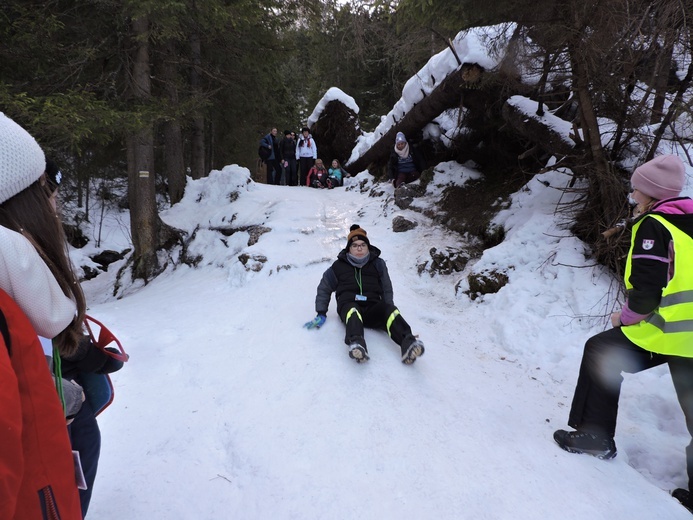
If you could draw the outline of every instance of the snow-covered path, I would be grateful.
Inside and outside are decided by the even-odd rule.
[[[272,229],[250,247],[243,231],[224,240],[217,232],[198,231],[198,249],[206,259],[195,269],[183,267],[116,301],[105,296],[103,279],[85,283],[92,314],[116,332],[132,357],[126,368],[115,375],[116,401],[99,419],[103,435],[103,452],[90,517],[101,520],[200,519],[516,519],[687,519],[691,515],[664,492],[666,486],[683,485],[683,444],[671,446],[647,478],[628,464],[629,452],[617,437],[619,456],[609,463],[563,452],[552,442],[552,432],[565,424],[582,345],[594,325],[565,320],[567,294],[537,273],[536,294],[513,293],[509,286],[493,298],[475,302],[455,295],[454,285],[462,276],[417,275],[417,264],[429,258],[430,247],[462,247],[461,240],[417,213],[394,207],[389,186],[381,197],[362,192],[250,185],[235,202],[228,203],[226,180],[197,181],[182,203],[164,215],[165,221],[186,229],[226,222],[238,226],[260,224]],[[381,331],[366,332],[371,361],[360,366],[348,358],[333,300],[325,327],[309,332],[300,326],[314,316],[315,289],[322,274],[345,243],[348,226],[359,222],[387,260],[399,309],[426,345],[426,354],[411,367],[401,364],[397,346]],[[655,442],[686,442],[672,389],[664,388],[654,408],[666,402],[674,423]],[[247,271],[237,259],[239,252],[268,258],[260,272]],[[390,226],[395,215],[406,215],[420,225],[406,233],[393,233]],[[640,438],[630,452],[657,459],[663,453]],[[604,287],[592,274],[579,273],[573,284],[583,286]],[[663,372],[644,376],[642,389],[669,376]],[[626,410],[625,424],[632,427],[640,419]],[[635,399],[646,392],[636,385],[634,398],[624,388],[624,399]],[[535,324],[530,316],[542,313],[544,324]],[[661,467],[671,462],[671,473],[663,476]],[[630,440],[647,433],[627,432]],[[531,262],[518,259],[516,270]]]

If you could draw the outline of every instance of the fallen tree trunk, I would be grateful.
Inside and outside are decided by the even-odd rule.
[[[415,105],[398,121],[394,121],[390,129],[362,155],[352,162],[347,164],[345,168],[353,175],[368,169],[373,163],[384,164],[388,160],[397,132],[402,132],[408,137],[417,133],[425,126],[447,109],[459,107],[461,98],[465,89],[474,89],[482,76],[483,68],[476,64],[465,63],[458,69],[446,77],[439,86]]]
[[[548,113],[541,116],[534,114],[530,114],[519,104],[513,103],[512,97],[502,106],[502,115],[505,122],[519,134],[533,143],[538,147],[550,153],[561,157],[576,154],[576,143],[566,139],[566,128],[571,127],[570,123]]]
[[[332,160],[336,159],[343,165],[350,155],[360,131],[357,116],[354,111],[338,100],[333,100],[328,103],[318,119],[311,127],[310,131],[318,147],[318,155],[329,169]]]

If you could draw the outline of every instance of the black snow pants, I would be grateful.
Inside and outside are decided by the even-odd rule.
[[[401,346],[404,339],[412,333],[409,325],[400,314],[396,306],[382,301],[372,302],[355,302],[344,303],[339,310],[339,316],[346,326],[345,344],[349,345],[353,343],[358,343],[365,348],[364,329],[366,327],[386,331],[393,341]]]
[[[669,367],[677,397],[684,414],[688,431],[693,438],[693,358],[663,355],[650,352],[636,345],[627,338],[620,328],[613,328],[592,337],[586,342],[575,392],[571,407],[568,424],[575,429],[614,436],[615,432],[621,384],[623,380],[622,372],[634,374],[667,363]],[[689,489],[693,489],[693,440],[686,448]]]

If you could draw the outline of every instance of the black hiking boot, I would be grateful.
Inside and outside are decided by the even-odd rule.
[[[349,345],[349,354],[350,358],[354,359],[358,363],[362,363],[366,362],[369,358],[366,348],[361,345],[357,343]]]
[[[425,351],[423,343],[413,336],[407,336],[403,341],[401,346],[402,358],[402,363],[409,365],[415,362],[417,357],[420,357]]]
[[[673,490],[671,494],[677,500],[693,514],[693,497],[689,491],[685,489],[681,488],[676,488],[678,489]]]
[[[577,431],[568,432],[564,430],[557,430],[553,436],[557,444],[563,449],[571,453],[588,454],[596,457],[600,459],[607,460],[615,457],[617,453],[616,445],[612,437],[603,434],[599,434]]]
[[[369,358],[366,347],[365,342],[362,338],[357,336],[353,337],[348,345],[349,351],[349,357],[353,359],[358,363],[362,363],[366,362]]]

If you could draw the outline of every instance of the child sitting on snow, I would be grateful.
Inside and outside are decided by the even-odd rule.
[[[317,188],[327,188],[328,172],[324,165],[322,160],[317,158],[314,166],[308,171],[306,186]]]
[[[338,187],[343,185],[343,178],[350,176],[341,166],[338,160],[334,159],[331,164],[331,168],[328,169],[328,175],[327,184],[328,188]]]

